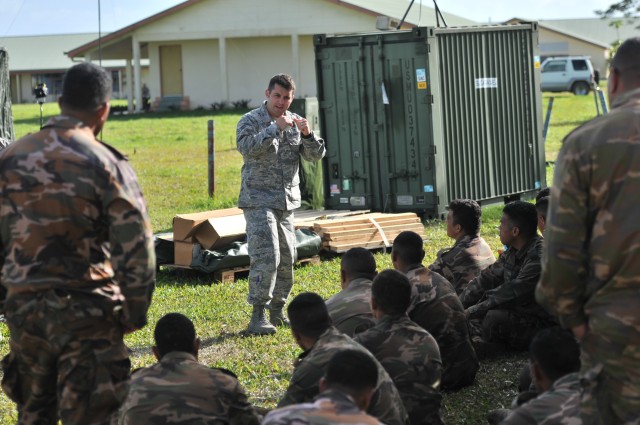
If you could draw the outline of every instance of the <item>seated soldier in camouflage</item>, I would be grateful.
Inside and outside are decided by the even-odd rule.
[[[575,338],[570,332],[559,327],[552,327],[540,331],[533,339],[530,348],[530,365],[532,378],[539,395],[516,409],[501,423],[505,425],[519,425],[523,424],[540,425],[581,424],[580,413],[580,382],[579,378],[580,362],[580,348]]]
[[[430,270],[443,276],[452,284],[458,295],[462,292],[468,282],[474,278],[483,270],[495,262],[495,257],[490,247],[483,238],[479,236],[482,210],[476,201],[468,199],[459,199],[451,201],[448,207],[447,224],[447,236],[456,240],[452,247],[440,250],[434,263],[429,266]]]
[[[441,390],[455,390],[473,383],[479,367],[479,363],[470,339],[468,326],[463,307],[453,287],[445,278],[423,266],[422,262],[425,255],[422,238],[416,232],[404,231],[399,234],[393,242],[392,259],[394,268],[407,276],[412,286],[411,306],[408,311],[409,318],[430,333],[438,343],[443,367]]]
[[[537,234],[537,211],[533,204],[521,201],[514,201],[504,207],[499,229],[501,242],[509,248],[500,256],[497,262],[483,271],[480,275],[471,281],[461,295],[460,299],[466,308],[466,314],[471,320],[471,327],[474,344],[480,356],[494,354],[509,348],[515,350],[526,350],[535,334],[540,330],[553,324],[553,318],[535,302],[534,293],[541,271],[541,254],[543,238]]]
[[[170,313],[159,319],[154,332],[155,344],[153,354],[159,362],[152,366],[138,370],[132,376],[128,395],[120,410],[119,424],[148,424],[163,423],[182,424],[205,423],[220,423],[240,425],[258,425],[261,421],[248,401],[244,391],[234,374],[223,369],[210,368],[199,363],[197,359],[200,341],[196,336],[194,326],[190,319],[179,313]]]
[[[377,322],[376,326],[356,336],[355,340],[369,350],[379,361],[391,377],[401,396],[408,414],[411,425],[432,424],[442,425],[443,421],[440,412],[442,396],[439,391],[441,378],[442,365],[439,349],[436,341],[427,331],[410,320],[406,313],[411,303],[411,284],[405,275],[395,270],[384,270],[373,279],[371,301],[372,310]]]
[[[544,230],[546,225],[546,220],[549,202],[550,196],[550,187],[540,190],[536,196],[535,204],[538,216],[538,221],[537,226],[541,234],[544,234]]]
[[[312,402],[292,405],[270,412],[265,418],[261,425],[341,425],[345,424],[382,425],[375,417],[369,415],[365,412],[368,407],[377,384],[378,370],[373,358],[361,351],[347,350],[336,352],[328,363],[326,373],[319,383],[320,394],[315,397]]]
[[[378,372],[378,382],[367,412],[387,425],[399,425],[408,424],[408,417],[400,396],[392,380],[384,369],[366,349],[356,342],[333,327],[324,302],[318,294],[308,292],[297,295],[289,305],[287,310],[291,326],[291,332],[296,342],[304,351],[297,359],[290,383],[283,397],[278,404],[279,408],[294,404],[309,402],[320,393],[319,384],[320,379],[326,372],[329,361],[337,352],[348,349],[362,352],[366,354],[375,362]]]
[[[369,250],[358,247],[348,250],[343,256],[341,262],[341,291],[327,300],[326,305],[334,326],[340,331],[352,337],[356,334],[373,326],[375,322],[370,308],[371,288],[372,280],[376,274],[376,264],[375,259]]]

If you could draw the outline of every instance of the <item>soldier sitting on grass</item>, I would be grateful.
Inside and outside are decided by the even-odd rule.
[[[546,225],[546,221],[549,203],[550,195],[550,187],[540,190],[536,196],[535,204],[538,216],[538,222],[537,226],[541,234],[544,234],[544,230]]]
[[[244,391],[234,374],[224,369],[210,368],[199,363],[197,359],[200,343],[191,320],[179,313],[170,313],[159,319],[154,332],[155,345],[152,349],[158,364],[138,370],[132,376],[128,395],[120,410],[119,424],[144,424],[167,423],[178,424],[209,423],[223,423],[233,425],[258,425],[261,421],[248,401]]]
[[[518,407],[507,416],[500,424],[505,425],[519,425],[523,424],[538,425],[554,425],[567,424],[580,425],[582,422],[580,418],[580,382],[579,378],[580,362],[580,348],[575,338],[570,332],[559,327],[552,327],[540,331],[533,339],[530,348],[530,366],[532,378],[539,395]]]
[[[375,258],[369,250],[359,247],[348,250],[343,256],[341,262],[341,291],[326,301],[326,305],[334,326],[340,331],[351,337],[375,325],[375,321],[372,314],[370,305],[372,280],[376,275],[376,265]]]
[[[483,270],[496,261],[494,254],[484,239],[479,235],[481,224],[481,209],[477,202],[469,199],[458,199],[450,202],[446,221],[448,237],[455,239],[455,244],[451,247],[440,250],[434,263],[429,266],[430,270],[443,276],[452,284],[458,295],[462,292],[468,282],[474,278]]]
[[[445,278],[423,266],[422,262],[425,254],[421,236],[414,232],[404,231],[399,234],[393,242],[392,259],[394,268],[407,276],[412,286],[411,306],[408,311],[409,318],[427,331],[434,337],[438,344],[443,365],[441,388],[445,390],[455,390],[473,383],[479,364],[470,338],[467,320],[464,313],[464,309],[453,287]]]
[[[418,325],[410,320],[406,313],[411,303],[411,285],[406,276],[395,270],[384,270],[373,280],[371,299],[371,308],[378,322],[376,326],[359,334],[355,339],[374,355],[392,378],[402,398],[412,425],[439,425],[443,423],[440,411],[442,396],[439,391],[441,378],[442,364],[437,343],[431,335]]]
[[[486,269],[477,277],[471,281],[461,295],[460,299],[466,308],[466,314],[471,320],[472,337],[476,351],[480,357],[492,356],[507,349],[523,351],[527,349],[533,337],[539,330],[551,326],[554,322],[550,315],[537,304],[534,298],[534,291],[541,274],[541,255],[543,238],[536,233],[538,217],[534,204],[515,200],[504,207],[499,229],[500,241],[509,248],[499,258],[497,262]]]
[[[285,394],[278,404],[279,408],[294,404],[310,402],[320,393],[319,383],[320,379],[326,372],[329,361],[337,352],[348,349],[362,352],[369,356],[375,362],[378,372],[378,382],[367,412],[387,425],[404,425],[408,423],[408,418],[400,396],[392,380],[384,369],[366,349],[349,337],[333,327],[323,299],[318,294],[306,292],[298,295],[290,303],[287,310],[290,321],[292,334],[296,342],[304,351],[297,359],[290,382]]]
[[[345,424],[382,425],[376,418],[365,413],[368,407],[377,384],[378,376],[378,369],[373,359],[362,351],[350,350],[336,352],[328,363],[326,373],[319,383],[320,394],[314,398],[313,402],[293,405],[272,411],[265,418],[262,425],[340,425]]]

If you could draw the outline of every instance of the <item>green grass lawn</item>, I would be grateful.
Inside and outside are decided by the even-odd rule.
[[[137,173],[148,204],[154,231],[169,231],[174,214],[202,211],[233,206],[237,201],[242,161],[235,148],[235,125],[243,112],[192,111],[161,114],[124,115],[111,117],[104,128],[102,138],[128,155]],[[202,342],[201,362],[228,368],[236,372],[254,404],[272,408],[287,386],[294,358],[300,351],[286,330],[269,337],[247,337],[243,332],[249,320],[250,308],[246,303],[247,279],[242,279],[232,284],[213,284],[210,276],[163,268],[158,275],[157,286],[149,315],[149,326],[127,337],[134,367],[153,364],[151,351],[153,324],[165,313],[177,310],[192,318]],[[484,416],[489,409],[508,406],[516,391],[517,374],[526,361],[526,354],[506,356],[483,364],[475,385],[444,397],[444,414],[448,424],[470,424],[485,423]],[[547,160],[554,160],[564,136],[582,122],[596,116],[593,96],[577,97],[570,94],[556,94],[547,146]],[[296,282],[292,296],[304,291],[314,291],[326,298],[339,291],[339,258],[326,258],[319,266],[297,266],[295,274]],[[15,133],[18,137],[39,130],[39,106],[34,104],[13,106]],[[432,262],[438,250],[451,244],[446,235],[444,223],[439,221],[425,222],[427,236],[425,264]],[[210,118],[215,120],[217,190],[213,198],[208,197],[207,156],[207,122]],[[482,234],[496,251],[501,247],[496,231],[502,207],[496,206],[484,209]],[[0,423],[15,422],[15,407],[4,394],[0,394]],[[391,267],[389,254],[377,251],[375,255],[379,270]],[[0,356],[8,352],[8,330],[1,324]],[[55,104],[44,104],[44,118],[59,113]],[[548,182],[551,182],[552,167],[548,167]],[[546,108],[548,96],[542,101]]]

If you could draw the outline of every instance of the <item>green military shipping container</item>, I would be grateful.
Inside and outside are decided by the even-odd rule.
[[[324,161],[325,207],[333,209],[367,209],[389,212],[413,211],[430,216],[443,216],[450,199],[469,198],[484,204],[529,197],[546,184],[544,150],[542,135],[541,104],[537,23],[528,24],[448,28],[419,27],[412,30],[336,36],[314,35],[321,132],[327,143],[327,154]]]

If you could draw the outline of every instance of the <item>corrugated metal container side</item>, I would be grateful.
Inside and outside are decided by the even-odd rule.
[[[533,192],[545,184],[544,149],[541,143],[539,76],[536,70],[537,28],[535,24],[462,28],[416,28],[411,31],[401,31],[328,37],[320,34],[314,37],[322,134],[327,142],[327,156],[324,161],[326,206],[339,209],[369,209],[385,211],[415,211],[432,215],[442,215],[451,199],[465,197],[488,203]]]

